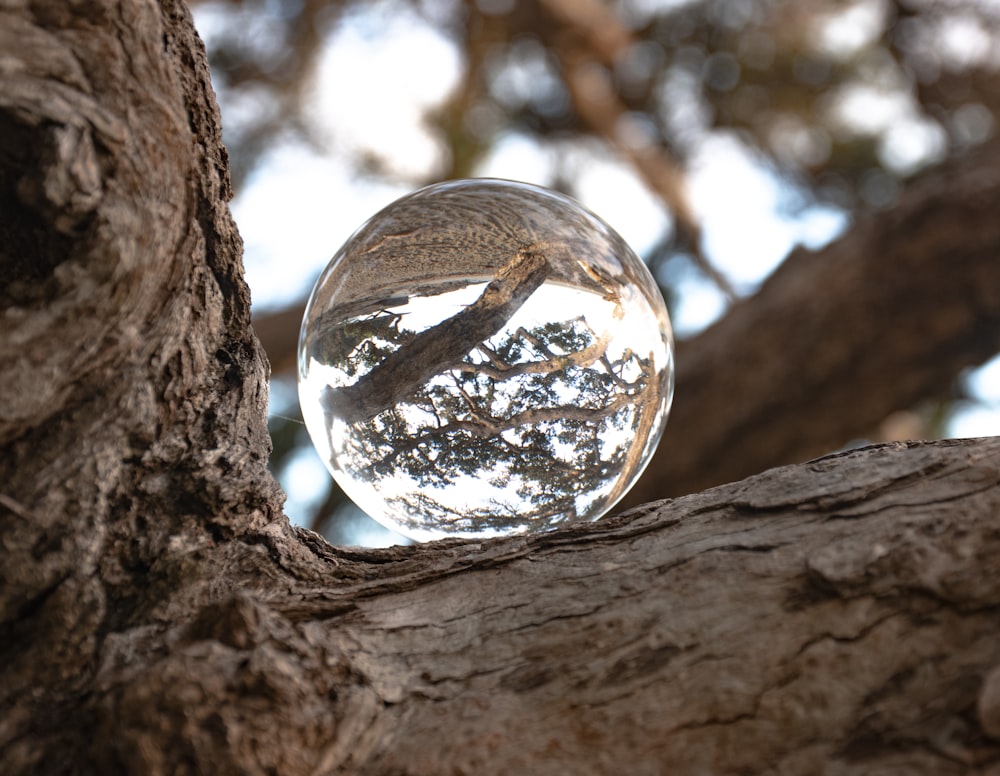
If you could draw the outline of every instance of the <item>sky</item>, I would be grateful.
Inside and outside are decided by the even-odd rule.
[[[327,43],[312,89],[316,124],[324,141],[318,150],[295,142],[280,143],[267,152],[231,205],[244,241],[246,275],[257,310],[275,309],[303,298],[336,250],[369,216],[414,188],[403,181],[426,176],[439,166],[444,150],[421,120],[426,110],[441,102],[458,81],[461,56],[454,43],[411,13],[370,16],[363,11],[350,14]],[[688,169],[688,196],[704,228],[704,252],[741,294],[750,294],[796,244],[818,249],[850,226],[844,214],[831,207],[789,208],[790,191],[731,134],[713,131],[693,149]],[[571,153],[579,201],[614,227],[640,256],[650,250],[670,221],[662,205],[624,164],[591,145]],[[877,88],[860,88],[843,95],[838,107],[842,121],[865,124],[885,138],[884,162],[902,172],[941,154],[942,138],[914,116],[912,104],[880,94]],[[951,418],[947,432],[951,436],[1000,435],[1000,357],[968,375],[965,383],[972,400]],[[543,184],[552,178],[555,162],[551,151],[514,132],[503,137],[476,171],[478,177],[496,177]],[[672,323],[678,336],[690,335],[709,325],[725,311],[725,300],[716,287],[693,271],[681,278]],[[286,509],[293,519],[322,497],[328,474],[315,455],[304,450],[286,470],[283,484],[289,497]],[[859,2],[828,26],[826,44],[846,55],[866,42],[874,22],[865,13],[878,3]],[[347,159],[367,147],[375,147],[400,174],[397,184],[361,178]],[[213,31],[229,21],[224,8],[210,4],[196,7],[195,22],[210,44]],[[374,545],[391,543],[396,539],[369,521],[359,520],[356,543]],[[978,44],[975,31],[952,30],[949,41],[956,52]],[[294,399],[289,386],[274,385],[272,406],[280,409]],[[538,75],[513,71],[505,87],[516,92]],[[223,121],[247,108],[220,95]],[[336,77],[357,71],[357,78]]]

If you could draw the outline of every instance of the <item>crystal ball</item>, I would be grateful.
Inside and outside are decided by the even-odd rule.
[[[447,537],[479,538],[544,530],[605,515],[638,479],[661,438],[673,392],[673,341],[665,302],[645,265],[607,224],[569,197],[531,184],[476,178],[433,185],[399,199],[371,218],[339,250],[319,277],[306,307],[298,348],[298,390],[305,423],[322,460],[345,493],[371,517],[418,542]]]

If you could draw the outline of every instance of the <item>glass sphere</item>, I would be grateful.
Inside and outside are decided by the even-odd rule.
[[[650,459],[662,433],[673,392],[673,344],[667,311],[651,274],[616,232],[572,199],[540,187],[502,180],[472,179],[433,185],[397,200],[369,220],[343,246],[322,273],[310,297],[301,330],[298,354],[300,403],[309,435],[335,480],[357,505],[386,527],[419,541],[455,536],[471,538],[540,531],[605,515],[635,482]]]

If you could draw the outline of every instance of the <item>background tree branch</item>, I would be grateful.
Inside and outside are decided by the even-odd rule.
[[[905,190],[895,208],[866,216],[842,238],[819,251],[797,250],[755,294],[738,302],[722,319],[695,337],[678,343],[676,396],[662,444],[647,473],[628,496],[626,506],[667,496],[684,494],[743,477],[769,467],[805,460],[874,434],[879,424],[894,411],[910,409],[923,400],[945,398],[963,370],[990,358],[1000,347],[1000,228],[994,215],[1000,205],[1000,147],[994,144],[924,175]],[[259,316],[254,323],[276,372],[292,369],[301,307]]]
[[[792,228],[812,241],[837,217],[872,226],[893,250],[904,250],[909,226],[893,220],[896,205],[931,193],[958,207],[966,193],[958,177],[978,172],[968,154],[992,167],[1000,118],[996,59],[988,54],[1000,43],[1000,16],[974,0],[945,4],[794,2],[775,0],[748,5],[695,2],[654,8],[643,4],[526,0],[494,7],[468,1],[455,16],[425,17],[415,0],[389,0],[393,8],[451,41],[460,60],[455,87],[424,113],[443,155],[427,162],[424,177],[407,177],[408,185],[478,174],[518,175],[575,194],[625,231],[647,258],[684,332],[703,324],[707,298],[729,308],[706,280],[713,267],[698,263],[701,250],[724,272],[715,287],[734,281],[738,295],[750,294],[765,272],[761,261]],[[677,402],[663,452],[632,499],[685,492],[864,440],[968,434],[974,418],[988,425],[995,405],[988,372],[970,368],[983,359],[955,346],[965,367],[945,357],[943,371],[914,403],[910,385],[896,397],[895,382],[872,372],[857,392],[866,397],[864,409],[841,399],[824,404],[827,381],[794,374],[780,385],[754,385],[742,365],[733,383],[753,389],[732,408],[734,393],[708,392],[724,401],[725,423],[709,401]],[[842,278],[824,295],[845,294],[843,310],[885,293],[890,315],[898,305],[891,296],[915,281],[900,267],[902,283],[893,282],[892,260],[885,259],[876,290],[861,263],[884,247],[844,233],[861,273]],[[689,358],[680,344],[680,378],[695,385],[729,374],[725,354],[743,347],[746,336],[738,327],[721,326],[697,340],[719,359]],[[249,94],[261,79],[242,79],[232,63],[266,56],[251,42],[229,34],[212,36],[220,83]],[[353,143],[365,152],[332,154],[348,163],[376,158],[364,179],[395,182],[412,161],[393,163],[395,145],[366,137]],[[275,468],[283,477],[301,470],[303,436],[274,416]],[[767,444],[754,445],[739,424],[787,391],[814,403],[767,417]],[[328,120],[313,115],[316,130],[348,142],[355,116],[366,114],[366,102],[336,89],[345,110]],[[321,0],[303,5],[301,14],[282,19],[251,1],[231,0],[249,18],[267,18],[284,30],[323,19]],[[785,271],[785,283],[802,291],[794,313],[813,317],[810,262],[792,262],[804,271],[800,285]],[[854,334],[823,324],[821,346],[825,352],[867,347]],[[328,510],[312,513],[302,499],[292,510],[345,541],[362,539],[337,530]],[[592,183],[612,168],[622,177],[621,197],[602,201]],[[285,346],[267,347],[277,371],[290,360],[298,316],[294,313]],[[512,137],[533,150],[538,169],[521,167],[506,150]],[[653,203],[642,228],[615,206],[623,201]],[[719,466],[722,436],[691,434],[705,424],[739,438]],[[355,24],[340,16],[327,38],[335,52]],[[880,341],[887,362],[905,363],[887,326]],[[913,352],[914,339],[903,335],[899,344],[915,362],[935,361],[933,337],[926,356]],[[689,465],[671,458],[670,433],[679,433]],[[964,248],[935,241],[943,268]],[[319,56],[311,38],[295,51],[298,59]],[[743,301],[763,314],[771,305],[767,295]],[[799,336],[793,323],[773,326],[784,338]],[[390,12],[370,9],[361,13],[366,19],[389,19]],[[792,342],[798,353],[817,348],[805,340]],[[258,321],[267,341],[273,318]],[[308,124],[311,101],[297,107]],[[872,423],[877,406],[893,408]],[[802,335],[815,335],[822,327],[808,325]],[[295,415],[294,406],[282,406],[279,415]],[[851,277],[863,284],[857,292],[848,286]],[[285,77],[275,69],[267,86]],[[917,194],[923,178],[935,181]]]
[[[793,253],[753,297],[737,302],[720,322],[678,347],[677,406],[650,470],[656,474],[641,481],[630,495],[631,503],[703,489],[772,466],[805,460],[860,439],[871,439],[877,426],[894,411],[909,409],[922,400],[945,398],[962,370],[985,361],[1000,348],[1000,224],[994,216],[1000,204],[1000,156],[995,145],[930,173],[909,186],[893,209],[862,219],[842,238],[816,253],[801,249]]]

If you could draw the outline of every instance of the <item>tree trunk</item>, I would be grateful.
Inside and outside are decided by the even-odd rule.
[[[249,326],[249,296],[241,278],[240,243],[226,207],[229,176],[204,54],[184,7],[175,2],[56,1],[0,5],[0,270],[3,275],[0,404],[0,768],[3,774],[371,773],[988,773],[1000,767],[1000,580],[995,572],[1000,552],[1000,440],[890,445],[841,454],[586,525],[532,537],[471,543],[456,541],[370,552],[334,548],[281,515],[281,493],[266,471],[266,363]]]

